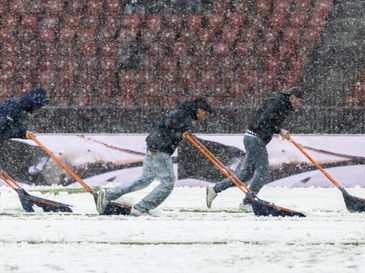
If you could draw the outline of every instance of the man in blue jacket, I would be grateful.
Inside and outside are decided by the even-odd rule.
[[[304,91],[299,87],[292,87],[288,93],[280,92],[274,93],[273,97],[264,103],[264,104],[258,111],[250,124],[249,124],[243,140],[246,151],[244,163],[244,169],[236,174],[237,178],[244,183],[248,182],[254,177],[249,187],[254,194],[258,194],[262,187],[269,182],[269,164],[266,146],[271,140],[274,134],[279,134],[284,138],[289,138],[289,132],[281,126],[293,109],[299,107],[303,103]],[[219,193],[236,185],[228,178],[220,182],[206,187],[206,204],[209,209],[213,201]],[[240,210],[248,211],[252,210],[251,201],[249,198],[245,197],[239,207]]]
[[[174,187],[176,178],[173,169],[173,165],[171,156],[174,152],[183,138],[183,134],[191,129],[193,119],[194,120],[200,121],[208,117],[212,109],[207,99],[203,97],[199,97],[194,100],[186,100],[160,120],[152,129],[146,139],[147,149],[143,164],[143,168],[142,175],[136,179],[130,182],[122,184],[106,191],[102,189],[98,194],[97,209],[99,214],[103,214],[106,206],[109,202],[115,200],[128,193],[140,190],[147,187],[156,179],[160,180],[160,184],[156,188],[133,207],[131,211],[131,216],[139,216],[147,213],[161,204],[170,194]]]
[[[49,103],[49,100],[46,93],[44,89],[38,88],[34,88],[26,94],[21,97],[16,97],[10,98],[0,102],[0,155],[2,152],[2,148],[5,140],[8,140],[12,138],[20,138],[24,139],[28,138],[28,133],[31,133],[27,129],[22,126],[22,122],[25,118],[27,113],[35,113],[39,109]],[[0,157],[0,170],[1,168],[1,155]]]

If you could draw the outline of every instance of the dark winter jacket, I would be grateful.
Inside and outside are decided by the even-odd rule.
[[[269,99],[258,111],[255,116],[252,122],[249,125],[247,129],[257,134],[263,140],[266,145],[271,141],[273,134],[279,134],[282,128],[283,123],[293,109],[291,102],[289,100],[290,94],[286,94],[281,92],[274,93],[273,98]]]
[[[22,128],[22,122],[26,116],[27,112],[31,113],[31,112],[44,106],[49,102],[46,93],[43,89],[39,88],[34,88],[29,92],[21,97],[10,98],[0,102],[0,150],[4,141],[8,139],[15,138],[26,138],[26,128]]]
[[[196,114],[197,110],[196,105],[193,100],[186,100],[173,110],[161,119],[152,129],[146,139],[147,147],[153,149],[172,155],[176,149],[183,138],[183,133],[190,130],[192,125],[192,121],[197,119]]]

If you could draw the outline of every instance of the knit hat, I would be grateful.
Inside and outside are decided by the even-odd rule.
[[[212,107],[210,105],[209,100],[208,102],[207,98],[203,97],[199,97],[194,100],[194,101],[196,105],[196,107],[201,109],[204,110],[209,111],[207,112],[212,113],[213,111]]]
[[[295,97],[300,99],[304,99],[304,91],[301,87],[297,86],[298,87],[293,87],[289,90],[290,94],[294,95]]]

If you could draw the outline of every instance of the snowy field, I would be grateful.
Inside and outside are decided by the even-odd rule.
[[[155,216],[132,217],[120,216],[97,216],[91,195],[87,193],[41,193],[44,187],[25,187],[30,194],[73,205],[73,214],[45,213],[35,206],[36,213],[25,213],[15,192],[3,185],[0,189],[0,272],[180,272],[281,272],[365,272],[365,213],[351,213],[346,210],[342,196],[337,188],[298,188],[264,187],[259,196],[280,206],[303,212],[307,218],[289,218],[257,217],[252,213],[241,213],[236,209],[243,196],[238,189],[232,188],[219,195],[209,211],[205,206],[205,189],[201,187],[176,187],[171,196],[155,212]],[[154,184],[150,188],[125,196],[123,202],[134,202],[151,190]],[[365,198],[365,188],[356,187],[348,189],[350,194]]]

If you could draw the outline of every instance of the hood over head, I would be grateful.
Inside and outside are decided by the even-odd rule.
[[[41,88],[35,87],[37,88],[34,88],[26,94],[21,97],[24,107],[25,111],[32,112],[46,105],[50,102],[45,90]]]

